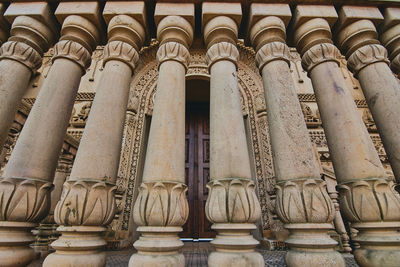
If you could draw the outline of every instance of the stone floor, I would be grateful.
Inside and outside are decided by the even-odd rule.
[[[182,251],[185,256],[186,262],[186,266],[195,267],[200,267],[207,266],[207,262],[208,254],[213,250],[209,242],[185,242],[185,245]],[[107,251],[107,267],[127,267],[130,256],[136,251],[133,249],[126,249],[119,251]],[[260,249],[259,252],[264,256],[265,262],[265,266],[270,267],[282,267],[286,266],[284,259],[285,251],[272,251],[264,250]],[[355,261],[353,256],[348,254],[343,254],[346,262],[346,267],[358,267]],[[43,259],[39,259],[27,266],[30,267],[41,267],[42,265]]]

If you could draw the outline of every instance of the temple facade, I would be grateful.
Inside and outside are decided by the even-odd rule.
[[[105,266],[107,249],[118,250],[133,246],[138,251],[131,256],[129,266],[185,266],[181,240],[210,240],[215,250],[208,257],[208,266],[264,266],[264,259],[255,247],[262,246],[272,250],[286,250],[286,266],[345,266],[343,254],[352,253],[359,266],[398,266],[400,261],[400,198],[397,185],[400,180],[400,4],[395,1],[277,1],[104,1],[34,1],[12,2],[0,0],[0,250],[0,266],[27,266],[39,252],[47,256],[42,266]]]

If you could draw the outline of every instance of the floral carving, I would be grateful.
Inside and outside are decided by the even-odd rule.
[[[390,221],[396,221],[400,220],[400,196],[394,188],[394,182],[391,180],[387,180],[383,178],[373,178],[375,179],[362,180],[358,180],[354,182],[338,185],[338,190],[340,194],[340,208],[345,217],[352,223],[363,222]]]
[[[69,40],[60,40],[54,47],[54,57],[53,55],[52,61],[54,62],[55,59],[60,58],[64,58],[69,59],[73,61],[79,65],[85,70],[90,66],[91,60],[91,56],[88,50],[83,46],[77,42]]]
[[[283,60],[287,62],[290,67],[290,52],[288,47],[285,43],[279,42],[272,42],[267,44],[266,44],[260,48],[257,52],[255,59],[256,59],[256,63],[260,70],[267,64],[272,61],[277,60]]]
[[[38,222],[41,221],[48,213],[50,206],[50,195],[53,184],[49,182],[45,181],[31,179],[3,178],[0,181],[0,221]]]
[[[134,207],[134,221],[140,226],[182,226],[187,220],[189,211],[187,199],[186,198],[187,187],[184,183],[162,182],[146,182],[141,184],[139,190],[139,194]]]
[[[361,47],[351,54],[347,62],[348,67],[356,76],[360,70],[365,67],[371,64],[378,62],[384,62],[389,63],[387,56],[387,52],[386,48],[381,45],[377,44],[370,44]]]
[[[254,182],[248,179],[234,178],[232,179],[223,179],[213,180],[206,185],[209,190],[208,198],[206,204],[206,215],[209,220],[214,223],[254,223],[261,217],[261,208],[255,193],[255,186]]]
[[[321,43],[323,44],[318,44],[313,46],[305,52],[303,56],[302,57],[302,64],[303,68],[309,72],[315,67],[315,66],[324,62],[331,61],[336,62],[339,66],[340,62],[340,58],[341,56],[340,52],[336,46],[332,44],[328,43]]]
[[[5,58],[15,60],[23,64],[29,68],[33,72],[39,69],[42,64],[42,59],[39,53],[34,49],[30,46],[24,43],[16,41],[9,41],[5,43],[0,47],[0,60]]]
[[[276,184],[276,188],[277,192],[276,196],[276,212],[280,219],[285,223],[331,223],[334,217],[334,209],[333,204],[326,190],[326,183],[321,180],[310,179],[304,179],[285,181]]]
[[[60,200],[57,204],[54,214],[55,220],[57,224],[67,226],[101,226],[109,224],[114,217],[115,211],[115,199],[114,197],[116,186],[111,184],[106,184],[105,182],[95,181],[85,181],[80,180],[76,181],[69,181],[65,182],[63,192]]]
[[[175,42],[167,42],[159,47],[156,56],[159,63],[159,65],[165,61],[171,60],[176,61],[184,65],[186,69],[188,68],[190,56],[188,49],[183,45],[179,43]]]
[[[220,42],[213,45],[207,50],[206,57],[206,63],[207,63],[209,69],[211,65],[218,61],[223,60],[227,60],[232,62],[236,65],[239,58],[239,52],[236,46],[231,43],[227,42]]]
[[[133,72],[134,69],[136,64],[139,59],[139,55],[135,48],[129,44],[125,42],[121,41],[110,41],[104,48],[104,52],[103,67],[108,61],[112,60],[116,60],[121,61],[129,65]]]

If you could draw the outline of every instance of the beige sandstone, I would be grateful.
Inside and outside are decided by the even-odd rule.
[[[365,126],[358,112],[338,65],[339,50],[332,44],[330,28],[333,24],[322,18],[328,9],[334,10],[332,6],[321,6],[319,15],[294,26],[296,32],[294,40],[298,48],[302,53],[302,64],[307,71],[312,81],[322,119],[338,183],[338,189],[340,196],[341,210],[345,217],[359,232],[355,240],[361,247],[355,250],[355,258],[360,266],[395,266],[398,259],[398,235],[397,229],[399,225],[397,216],[389,210],[397,210],[400,206],[400,201],[398,193],[394,191],[393,184],[387,177]],[[296,15],[300,22],[302,15],[307,16],[309,11],[305,6],[302,11],[297,10]],[[365,11],[366,15],[373,16],[370,12]],[[355,14],[349,11],[349,18]],[[341,19],[345,16],[341,13]],[[383,199],[391,199],[387,202]]]
[[[274,164],[277,186],[276,212],[291,234],[285,241],[289,246],[289,250],[286,256],[286,265],[291,266],[345,266],[345,262],[339,253],[335,251],[334,247],[337,243],[327,235],[328,230],[333,228],[334,208],[326,190],[326,183],[320,179],[320,169],[316,159],[294,86],[290,76],[289,49],[285,43],[286,37],[286,25],[283,19],[291,16],[289,5],[263,4],[252,4],[250,13],[258,15],[250,18],[250,39],[257,52],[256,61],[263,79]]]
[[[185,161],[184,157],[185,141],[185,74],[188,66],[189,48],[193,40],[194,4],[171,4],[157,3],[155,13],[157,28],[157,37],[160,43],[157,53],[157,59],[159,63],[159,72],[155,102],[150,130],[142,183],[139,190],[139,194],[134,207],[134,221],[140,227],[136,228],[142,235],[133,245],[139,252],[131,256],[128,266],[185,266],[184,256],[179,251],[183,244],[176,235],[182,231],[182,225],[186,222],[188,215],[188,203],[186,197],[187,186],[185,184]]]
[[[340,12],[340,18],[338,26],[337,39],[338,44],[347,58],[348,62],[348,67],[359,80],[364,94],[380,135],[397,181],[400,181],[400,159],[397,154],[400,149],[400,117],[397,115],[400,111],[400,87],[398,81],[394,76],[388,65],[387,51],[378,41],[378,34],[374,24],[382,23],[383,17],[377,7],[362,7],[344,6]],[[389,46],[389,39],[395,38],[389,30],[380,37]],[[388,21],[386,24],[390,25]]]
[[[0,48],[0,87],[0,146],[4,145],[6,138],[23,95],[27,89],[29,80],[39,67],[41,66],[43,53],[47,51],[53,44],[57,35],[54,15],[52,15],[48,4],[44,2],[36,3],[14,3],[9,6],[4,14],[4,18],[0,15],[0,29],[6,26],[5,18],[11,24],[10,37],[6,43],[6,33],[0,30],[0,44],[5,41]],[[4,5],[0,5],[0,12],[4,9]]]
[[[249,156],[241,107],[237,76],[237,64],[239,53],[236,47],[238,28],[241,18],[241,4],[202,3],[202,15],[204,39],[208,48],[206,58],[210,74],[210,181],[207,186],[209,191],[205,209],[208,220],[213,223],[212,227],[217,233],[217,237],[211,242],[217,250],[209,255],[208,266],[264,266],[264,261],[261,255],[253,250],[259,243],[251,236],[250,231],[257,228],[254,223],[260,218],[261,210],[255,191],[255,186],[251,176]]]

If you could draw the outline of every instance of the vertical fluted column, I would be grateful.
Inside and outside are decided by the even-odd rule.
[[[355,7],[343,6],[340,12],[340,18],[338,27],[337,38],[338,46],[346,56],[349,68],[359,80],[367,103],[373,117],[390,163],[395,176],[398,182],[400,182],[400,159],[399,155],[400,147],[400,105],[400,85],[390,69],[388,64],[387,51],[377,40],[378,36],[374,23],[382,21],[383,17],[378,8],[374,7]],[[390,31],[383,35],[383,41],[388,43],[391,35]]]
[[[51,245],[56,249],[55,253],[46,258],[44,266],[106,266],[106,256],[103,250],[106,243],[102,236],[107,226],[114,217],[116,207],[114,194],[120,155],[124,121],[131,79],[135,65],[139,57],[138,52],[145,38],[144,26],[132,17],[144,17],[144,2],[137,2],[122,11],[118,9],[118,4],[106,3],[104,15],[108,24],[108,35],[109,41],[104,50],[103,63],[104,67],[101,78],[96,89],[96,93],[71,173],[70,178],[65,182],[63,195],[55,210],[55,221],[60,225],[59,230],[63,235]],[[135,11],[132,7],[139,7]],[[82,242],[89,238],[88,242]]]
[[[277,194],[276,201],[276,211],[281,221],[285,222],[285,228],[290,231],[290,235],[285,242],[289,245],[289,250],[286,256],[286,265],[291,266],[345,266],[344,258],[333,248],[338,244],[328,234],[329,229],[333,229],[332,222],[334,218],[334,206],[326,190],[326,184],[320,177],[320,169],[315,155],[301,108],[290,72],[289,49],[285,43],[286,37],[286,26],[282,18],[288,23],[291,13],[289,6],[285,4],[252,4],[250,11],[250,40],[256,51],[256,62],[262,75],[264,88],[275,173]]]
[[[98,28],[91,22],[82,16],[76,15],[68,15],[70,11],[76,14],[84,13],[87,17],[88,11],[84,9],[86,4],[98,10],[97,2],[91,3],[61,3],[56,10],[56,15],[63,20],[61,40],[55,45],[54,50],[53,64],[48,75],[43,84],[33,107],[25,124],[0,181],[0,193],[2,200],[0,207],[0,239],[3,243],[0,249],[5,254],[0,254],[0,263],[9,258],[11,265],[23,258],[1,249],[12,246],[13,250],[25,255],[28,261],[29,243],[33,241],[33,237],[28,230],[33,227],[47,215],[50,207],[50,194],[55,171],[77,91],[81,77],[90,63],[90,53],[99,40]],[[15,232],[11,236],[10,232]]]
[[[11,37],[0,48],[0,147],[3,146],[12,123],[19,104],[28,86],[29,80],[36,71],[42,65],[42,56],[49,48],[54,43],[57,32],[55,19],[47,3],[43,2],[37,3],[12,3],[7,9],[4,15],[7,20],[12,24],[10,33]],[[4,39],[4,35],[0,31],[0,39]],[[2,24],[0,18],[0,28]]]
[[[187,186],[185,184],[184,166],[185,158],[185,75],[188,64],[189,56],[188,49],[193,39],[194,9],[194,4],[163,4],[157,3],[155,13],[157,28],[157,37],[160,42],[160,46],[157,52],[157,59],[159,63],[159,73],[152,119],[150,129],[142,183],[139,189],[139,194],[134,206],[134,221],[139,226],[137,230],[142,235],[133,245],[139,252],[132,255],[128,266],[185,266],[184,256],[178,251],[183,245],[177,234],[182,231],[182,225],[186,222],[188,215],[188,203],[186,197]]]
[[[240,4],[218,3],[203,3],[202,10],[204,39],[208,49],[206,59],[210,74],[210,181],[207,185],[209,191],[205,210],[208,220],[213,223],[212,228],[218,232],[216,238],[211,242],[217,250],[209,255],[208,266],[264,266],[264,261],[261,255],[253,250],[259,243],[253,237],[250,232],[256,228],[255,222],[260,218],[261,210],[255,191],[255,185],[251,176],[250,163],[243,118],[240,101],[240,95],[237,78],[237,63],[239,56],[239,52],[236,46],[238,31],[242,13]],[[211,14],[219,14],[216,16],[208,16]]]
[[[360,266],[394,266],[398,264],[400,235],[398,231],[400,224],[400,199],[393,187],[393,182],[386,175],[372,141],[359,113],[340,70],[339,63],[340,51],[332,44],[330,27],[334,24],[337,15],[333,6],[300,6],[296,7],[296,14],[294,20],[294,40],[298,50],[302,56],[302,66],[307,70],[312,82],[323,124],[338,184],[340,206],[342,213],[346,218],[359,233],[355,241],[360,243],[361,248],[355,250],[355,258]]]

